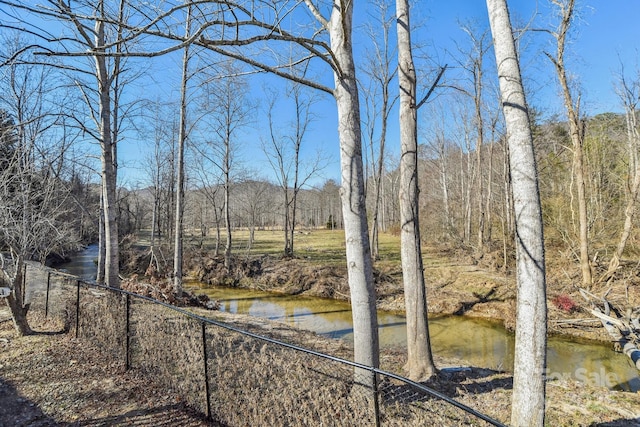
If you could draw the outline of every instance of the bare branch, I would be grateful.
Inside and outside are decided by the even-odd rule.
[[[313,4],[310,0],[304,0],[305,3],[313,15],[321,24],[324,28],[325,30],[329,30],[329,23],[327,19],[323,17],[317,8]]]
[[[289,64],[278,66],[269,66],[258,61],[256,61],[242,54],[236,53],[214,46],[208,46],[207,48],[214,52],[218,53],[224,56],[235,59],[257,68],[265,72],[271,73],[289,80],[295,82],[302,84],[306,86],[320,90],[329,94],[333,95],[333,90],[326,86],[311,80],[303,78],[291,73],[283,71],[279,68],[288,68],[293,64]]]
[[[418,109],[429,99],[429,98],[437,86],[445,71],[448,65],[446,64],[440,69],[439,73],[434,82],[427,93],[419,103],[413,108]]]

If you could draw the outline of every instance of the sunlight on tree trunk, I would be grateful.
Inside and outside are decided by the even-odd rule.
[[[400,92],[400,103],[399,107],[401,156],[400,163],[400,211],[401,233],[401,257],[407,327],[407,344],[408,358],[406,367],[409,378],[418,381],[425,381],[436,372],[431,351],[427,314],[427,306],[421,246],[419,218],[418,183],[418,154],[417,121],[416,76],[412,54],[410,31],[409,0],[396,0],[398,51],[398,76]]]
[[[582,274],[582,285],[588,288],[592,285],[593,280],[589,254],[589,221],[587,209],[587,200],[585,179],[586,171],[584,160],[584,124],[580,117],[580,96],[575,103],[570,87],[564,62],[566,39],[574,14],[575,0],[551,0],[552,3],[558,7],[561,17],[561,22],[557,31],[552,33],[557,43],[556,57],[546,54],[554,65],[563,95],[568,121],[573,150],[573,174],[577,191],[578,213],[578,227],[580,262],[580,266]]]
[[[99,101],[99,128],[101,139],[102,188],[105,240],[105,261],[104,268],[105,284],[110,287],[119,288],[120,284],[119,277],[119,243],[117,213],[117,198],[116,194],[117,178],[117,158],[116,143],[113,139],[112,126],[112,112],[111,85],[112,79],[109,74],[106,57],[101,55],[95,55],[94,59],[96,66],[96,79],[98,87]],[[97,52],[104,52],[106,43],[105,22],[96,18],[95,29],[95,48]],[[104,1],[100,1],[97,8],[99,13],[104,17]]]
[[[176,192],[174,250],[174,291],[177,297],[181,297],[183,290],[183,222],[184,208],[185,186],[185,176],[184,165],[185,147],[187,136],[187,89],[190,53],[188,44],[184,49],[182,63],[182,72],[180,96],[180,110],[177,161],[176,176]],[[185,37],[189,37],[191,22],[191,7],[188,7],[185,26]]]
[[[338,112],[338,124],[340,143],[342,184],[341,189],[342,206],[345,234],[348,276],[353,312],[354,338],[354,358],[356,362],[375,367],[379,367],[379,345],[375,287],[374,283],[365,202],[359,103],[352,47],[352,30],[353,2],[343,0],[335,0],[330,20],[328,24],[332,50],[341,69],[341,74],[335,73],[335,87],[334,91]]]
[[[507,128],[516,226],[516,265],[517,299],[516,328],[511,424],[515,426],[543,426],[545,415],[545,384],[544,373],[546,365],[546,290],[544,244],[540,198],[528,107],[526,103],[517,54],[506,0],[487,0],[487,4],[493,39],[500,86],[501,100]]]

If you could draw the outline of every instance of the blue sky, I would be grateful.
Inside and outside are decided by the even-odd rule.
[[[619,69],[620,58],[629,70],[638,69],[640,30],[637,21],[640,16],[640,0],[578,0],[579,19],[573,27],[567,49],[567,66],[581,88],[584,114],[591,115],[608,111],[622,111],[613,89],[614,75]],[[421,62],[419,67],[434,69],[452,61],[450,53],[456,51],[456,45],[464,46],[468,39],[460,27],[461,23],[474,22],[479,29],[488,27],[485,1],[479,0],[416,0],[412,12],[413,25],[418,25],[413,35],[414,43],[428,46],[424,52],[429,58],[428,64]],[[546,117],[564,112],[551,65],[541,52],[555,50],[550,36],[539,33],[530,33],[525,36],[527,50],[522,54],[523,72],[532,89],[529,103],[541,110]],[[339,179],[337,123],[335,103],[330,96],[320,94],[321,102],[317,103],[315,112],[318,118],[308,135],[306,154],[314,152],[320,145],[333,160],[322,176],[314,182],[319,183],[326,178]],[[157,98],[167,101],[178,99],[178,83],[180,75],[179,55],[154,60],[149,76],[131,86],[130,96]],[[152,147],[145,139],[149,133],[140,134],[129,133],[119,148],[121,182],[128,186],[146,186],[149,180],[140,168],[145,153]],[[262,176],[270,176],[270,170],[258,143],[266,128],[263,112],[257,112],[253,126],[241,135],[240,152],[244,165],[253,169],[262,169]],[[513,20],[518,26],[530,21],[532,28],[549,28],[557,20],[550,11],[546,0],[509,1]],[[397,112],[391,114],[388,145],[392,153],[397,151]],[[356,23],[361,22],[372,9],[367,2],[360,0],[356,4]],[[367,42],[361,27],[355,26],[356,51],[360,52],[367,49]],[[262,89],[262,82],[253,80],[251,95],[259,99]],[[490,51],[485,60],[488,69],[493,67],[494,55]],[[290,109],[284,108],[280,111],[281,120],[289,120]],[[269,84],[276,87],[279,83],[278,79],[269,78]],[[330,69],[317,70],[329,78]],[[439,89],[439,96],[446,96],[446,89]]]

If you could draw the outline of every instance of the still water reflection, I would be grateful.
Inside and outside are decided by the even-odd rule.
[[[251,290],[231,288],[203,288],[196,283],[191,286],[220,302],[220,310],[283,322],[295,327],[312,331],[328,337],[353,341],[350,305],[346,302],[310,297],[283,295]],[[511,370],[513,365],[514,336],[497,323],[459,316],[431,317],[429,325],[434,353],[447,358],[455,358],[463,364],[495,369]],[[640,390],[640,380],[638,373],[625,356],[613,352],[609,346],[590,343],[583,343],[561,338],[551,337],[548,346],[548,376],[555,379],[569,377],[592,384],[633,391]],[[406,319],[402,315],[380,311],[378,315],[380,342],[382,347],[396,347],[406,345]]]
[[[218,300],[222,311],[243,314],[283,322],[295,327],[312,331],[328,337],[352,341],[353,337],[350,305],[345,302],[327,299],[285,295],[235,288],[205,288],[193,282],[191,287],[209,295],[213,299]],[[434,354],[449,358],[456,358],[462,364],[495,369],[512,370],[514,337],[498,324],[464,317],[449,316],[431,318],[429,325]],[[591,384],[632,391],[640,390],[640,379],[637,371],[625,356],[613,352],[610,346],[579,342],[560,338],[550,338],[548,348],[548,376],[552,378],[570,377]],[[406,345],[405,316],[381,311],[378,314],[380,341],[382,347],[401,347]],[[60,267],[70,273],[89,279],[95,278],[96,269],[97,245],[91,245],[71,262]]]
[[[97,261],[99,249],[97,244],[92,244],[74,256],[72,260],[59,266],[58,269],[66,271],[71,274],[88,280],[95,280],[97,271]]]

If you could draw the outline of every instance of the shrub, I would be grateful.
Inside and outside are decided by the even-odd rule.
[[[578,305],[574,302],[572,298],[565,294],[561,294],[556,296],[552,301],[555,306],[559,309],[567,313],[572,313],[578,310]]]

